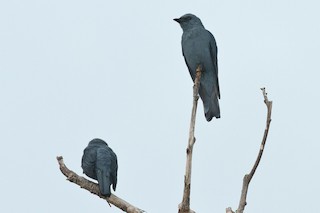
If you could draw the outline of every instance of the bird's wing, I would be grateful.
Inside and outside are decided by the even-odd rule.
[[[95,156],[93,155],[92,154],[91,149],[87,147],[84,151],[82,158],[82,164],[83,166],[90,165],[90,166],[94,165],[95,160]]]
[[[118,168],[117,157],[115,153],[110,149],[111,151],[111,170],[112,186],[114,191],[116,190],[117,182],[117,172]]]
[[[84,151],[82,158],[82,160],[81,165],[84,173],[91,178],[96,179],[97,179],[95,172],[95,171],[96,155],[95,151],[91,148],[93,147],[87,147]]]
[[[215,84],[213,85],[216,85],[215,89],[217,93],[219,100],[220,98],[220,91],[219,87],[218,72],[218,68],[217,55],[217,51],[218,53],[216,42],[214,36],[208,31],[211,37],[210,44],[210,52],[212,60],[214,67],[214,78]]]
[[[183,44],[182,47],[182,51],[186,65],[187,65],[190,75],[193,81],[195,80],[195,72],[188,63],[188,62],[185,55],[183,47]]]
[[[105,148],[99,148],[98,147],[97,152],[96,169],[97,177],[99,185],[100,191],[102,194],[106,195],[110,194],[110,187],[111,183],[110,179],[111,169],[111,154],[109,150]]]

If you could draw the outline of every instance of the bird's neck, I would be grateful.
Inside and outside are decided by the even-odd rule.
[[[193,26],[183,29],[183,32],[191,32],[197,30],[205,29],[203,25],[195,25],[197,26]]]

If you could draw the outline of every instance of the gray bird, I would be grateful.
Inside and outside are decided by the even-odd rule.
[[[203,102],[205,116],[207,121],[211,121],[213,117],[220,118],[220,112],[218,98],[220,99],[220,92],[218,78],[217,52],[217,48],[215,38],[209,31],[205,29],[200,19],[196,16],[192,14],[186,14],[179,18],[175,18],[174,21],[178,22],[183,30],[182,39],[182,50],[185,61],[188,68],[193,81],[195,80],[197,65],[201,65],[202,69],[200,85],[199,90],[199,94]]]
[[[100,139],[94,139],[89,142],[88,146],[84,150],[82,161],[82,165],[83,173],[90,177],[98,181],[99,187],[101,194],[105,196],[110,197],[111,193],[110,186],[112,185],[113,190],[116,191],[117,179],[117,169],[118,171],[117,157],[111,148],[109,148],[107,143]]]

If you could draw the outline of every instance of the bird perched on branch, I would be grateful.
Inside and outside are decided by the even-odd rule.
[[[179,18],[175,18],[174,21],[178,22],[183,30],[182,39],[182,50],[184,58],[190,74],[194,82],[197,68],[200,64],[202,70],[199,90],[199,94],[203,102],[205,116],[207,121],[211,121],[213,117],[220,118],[220,112],[218,98],[220,99],[220,93],[218,77],[217,52],[217,48],[215,38],[209,31],[205,29],[200,19],[196,16],[192,14],[186,14]]]
[[[88,146],[84,150],[82,161],[82,165],[83,173],[92,178],[98,181],[99,187],[101,194],[105,196],[110,197],[111,193],[110,186],[112,185],[114,191],[116,190],[117,180],[117,169],[118,171],[117,157],[113,150],[109,147],[107,143],[100,139],[94,139],[89,142]]]

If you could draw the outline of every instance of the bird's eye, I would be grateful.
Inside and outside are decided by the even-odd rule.
[[[187,17],[183,17],[180,19],[184,22],[187,22],[193,18],[189,16],[185,16]]]

